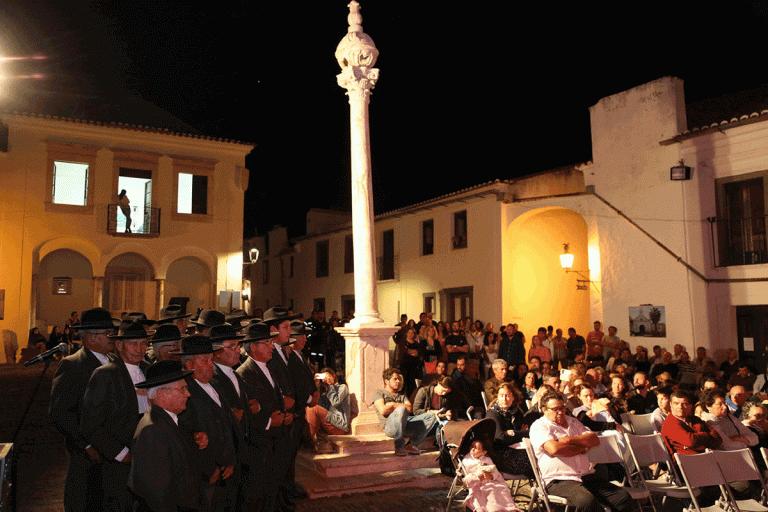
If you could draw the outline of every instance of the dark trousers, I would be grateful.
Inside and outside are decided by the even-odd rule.
[[[571,501],[576,508],[577,512],[603,512],[603,504],[607,505],[615,512],[622,512],[628,510],[632,505],[632,500],[628,491],[611,483],[603,477],[593,473],[582,477],[582,482],[567,480],[556,480],[547,485],[547,492],[554,495],[564,497]]]
[[[94,462],[89,459],[85,451],[67,446],[68,464],[64,490],[64,507],[66,512],[84,512],[96,510],[101,510],[103,495],[101,480],[100,464]]]

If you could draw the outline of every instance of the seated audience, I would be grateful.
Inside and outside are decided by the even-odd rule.
[[[511,445],[521,442],[523,438],[528,437],[529,433],[525,426],[524,417],[525,411],[522,406],[523,397],[512,383],[502,383],[498,391],[497,400],[490,406],[485,417],[492,419],[496,424],[496,429],[493,447],[497,457],[497,464],[501,471],[510,474],[523,474],[532,478],[533,473],[525,451],[511,447]]]
[[[333,451],[333,447],[326,442],[322,442],[316,438],[321,431],[332,435],[344,435],[350,432],[351,409],[349,391],[346,385],[337,383],[337,374],[330,368],[323,368],[319,375],[315,375],[315,383],[320,394],[317,405],[306,408],[306,418],[313,444],[319,453],[329,453]]]
[[[490,378],[485,382],[484,389],[486,395],[486,399],[489,404],[494,401],[499,387],[502,383],[511,381],[512,379],[508,377],[508,364],[504,359],[498,358],[492,364],[493,377]]]
[[[486,440],[474,440],[471,445],[470,452],[461,460],[465,470],[464,481],[468,488],[469,493],[464,502],[465,507],[471,506],[474,511],[499,512],[515,512],[519,511],[504,479],[488,456],[488,448]]]
[[[751,372],[747,364],[741,361],[738,365],[738,369],[736,373],[732,374],[728,380],[726,389],[730,390],[735,386],[740,386],[744,388],[748,395],[752,394],[755,381],[757,377]]]
[[[596,400],[593,390],[589,386],[583,385],[576,390],[582,405],[573,410],[573,415],[582,423],[592,431],[617,430],[621,431],[620,425],[615,422],[608,410],[608,399],[603,398]]]
[[[529,370],[524,377],[524,382],[521,391],[525,400],[531,400],[535,394],[538,389],[537,382],[537,376],[535,372]]]
[[[433,413],[428,413],[415,416],[411,415],[413,406],[402,391],[403,385],[403,376],[397,368],[388,368],[383,373],[384,389],[377,390],[373,396],[373,404],[379,417],[380,426],[386,435],[394,439],[395,449],[395,454],[399,456],[418,455],[420,451],[417,446],[431,432],[437,421],[437,417]],[[410,438],[407,444],[405,438]]]
[[[664,421],[671,412],[670,405],[670,397],[674,390],[670,387],[662,387],[655,390],[658,406],[653,412],[651,420],[654,425],[656,432],[660,432]]]
[[[449,377],[445,377],[434,385],[422,387],[418,389],[413,405],[413,414],[417,416],[432,413],[443,423],[452,420],[467,419],[466,412],[469,407],[469,402],[461,392],[453,391],[454,381]]]
[[[627,403],[629,411],[634,414],[648,414],[653,412],[657,407],[657,398],[650,390],[650,382],[644,372],[639,371],[635,373],[633,382],[634,386],[634,390],[628,400]]]
[[[716,430],[722,439],[722,443],[719,448],[723,450],[736,450],[748,447],[755,446],[758,442],[758,436],[734,416],[728,408],[725,402],[725,392],[719,389],[713,389],[705,393],[701,400],[706,407],[708,412],[703,412],[701,418],[706,422],[708,426]]]
[[[603,504],[607,504],[613,512],[622,512],[633,507],[631,496],[625,488],[613,485],[605,478],[595,472],[586,453],[591,448],[597,446],[600,442],[597,435],[574,418],[567,416],[567,410],[559,393],[551,393],[542,398],[544,416],[531,425],[530,437],[547,492],[561,496],[567,496],[578,512],[604,512]]]

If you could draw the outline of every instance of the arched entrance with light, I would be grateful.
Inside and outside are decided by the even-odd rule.
[[[93,307],[94,298],[92,265],[88,259],[77,251],[66,249],[57,249],[44,256],[40,262],[36,290],[35,325],[43,332],[46,327],[57,325],[62,332],[64,325],[72,311],[80,312]]]
[[[575,327],[578,333],[586,334],[590,329],[590,295],[595,290],[577,290],[577,276],[573,273],[566,273],[561,265],[560,256],[563,252],[563,244],[568,243],[570,252],[574,255],[573,269],[583,270],[589,276],[587,223],[580,214],[572,210],[559,207],[549,207],[532,210],[516,217],[506,228],[503,259],[503,307],[504,323],[518,323],[528,342],[538,328],[552,325],[556,329],[561,328],[566,338],[568,327]]]
[[[115,318],[120,318],[121,312],[144,312],[148,318],[156,317],[155,295],[154,270],[151,264],[141,255],[129,252],[118,255],[110,261],[105,270],[104,284],[103,307],[109,310]]]
[[[213,294],[212,273],[208,266],[198,258],[186,256],[173,261],[168,268],[164,285],[164,298],[166,305],[172,297],[190,297],[187,306],[187,313],[193,313],[199,308],[209,309],[216,306],[213,302]]]

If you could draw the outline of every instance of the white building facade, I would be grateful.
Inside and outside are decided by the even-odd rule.
[[[517,323],[529,339],[539,326],[573,327],[584,336],[595,320],[618,327],[619,335],[633,345],[668,347],[680,342],[692,354],[702,345],[718,358],[726,348],[738,348],[745,359],[759,356],[768,340],[768,257],[765,226],[765,177],[768,170],[768,112],[722,121],[713,126],[689,130],[682,80],[666,77],[603,99],[591,108],[592,162],[513,180],[486,184],[376,217],[376,243],[379,311],[387,323],[396,324],[401,313],[417,318],[420,311],[435,311],[435,319],[450,320],[467,316],[496,324]],[[313,210],[308,217],[308,236],[288,241],[284,230],[269,232],[269,251],[253,269],[253,306],[266,307],[280,303],[306,313],[315,308],[345,314],[354,302],[349,253],[350,225],[338,221],[333,229],[316,218],[322,214]],[[648,305],[664,309],[665,337],[630,336],[629,308]],[[564,272],[558,259],[566,242],[575,259],[571,273]],[[682,166],[690,171],[690,179],[671,180],[672,168]]]

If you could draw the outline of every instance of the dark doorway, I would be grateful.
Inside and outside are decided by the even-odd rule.
[[[758,306],[737,306],[737,330],[739,359],[748,363],[755,374],[764,373],[768,359],[765,353],[768,342],[768,304]]]

